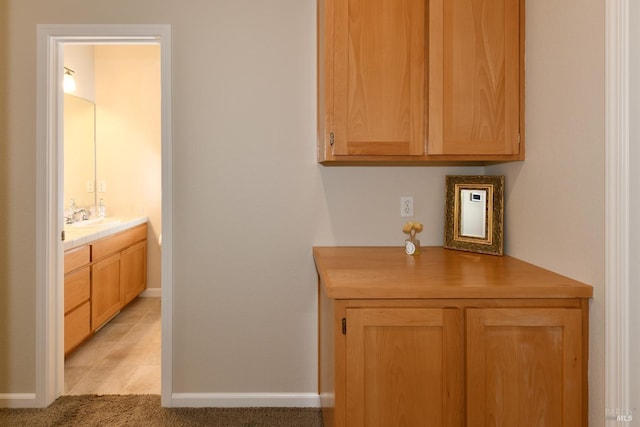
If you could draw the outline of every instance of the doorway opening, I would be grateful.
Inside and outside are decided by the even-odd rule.
[[[161,164],[161,126],[160,45],[147,43],[90,44],[66,41],[63,45],[64,82],[63,107],[63,180],[62,184],[65,239],[63,244],[65,261],[84,254],[93,244],[104,245],[122,238],[106,233],[137,233],[133,230],[146,221],[146,233],[140,232],[114,259],[112,250],[99,255],[93,250],[89,258],[72,266],[65,262],[64,293],[64,395],[98,394],[160,394],[160,312]]]
[[[161,393],[163,406],[171,406],[171,395],[172,255],[172,184],[171,103],[171,76],[170,25],[38,25],[38,51],[37,174],[36,249],[37,274],[36,299],[37,303],[36,334],[36,406],[47,406],[64,392],[64,287],[63,248],[64,214],[68,201],[64,201],[63,178],[63,110],[64,47],[73,45],[110,46],[155,46],[160,51],[160,145],[161,205],[160,209],[162,241],[159,275],[161,302],[162,319],[161,324]],[[106,195],[107,182],[105,178],[94,190],[100,190]],[[90,183],[83,183],[89,191]]]

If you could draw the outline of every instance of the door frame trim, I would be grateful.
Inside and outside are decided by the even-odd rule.
[[[55,285],[63,283],[63,248],[59,237],[63,229],[63,202],[60,187],[62,169],[62,128],[61,124],[62,98],[62,47],[63,43],[112,44],[158,44],[161,51],[161,173],[162,198],[161,309],[162,350],[161,399],[162,406],[172,406],[172,299],[173,295],[172,240],[173,173],[172,165],[171,62],[171,25],[38,24],[37,29],[37,70],[36,153],[36,318],[35,369],[36,407],[46,407],[64,393],[64,378],[63,287]]]
[[[605,214],[605,394],[605,412],[604,416],[606,425],[617,425],[615,413],[616,409],[630,409],[630,370],[629,359],[630,355],[629,274],[630,251],[629,240],[630,229],[629,212],[630,201],[629,182],[629,0],[607,0],[605,18],[605,104],[605,189],[606,193]]]

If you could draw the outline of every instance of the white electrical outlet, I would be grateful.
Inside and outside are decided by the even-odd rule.
[[[414,215],[413,201],[413,197],[411,196],[403,196],[400,198],[401,208],[401,217],[413,217]]]
[[[99,190],[97,190],[101,193],[105,193],[107,189],[106,181],[104,180],[100,180],[98,186],[99,186]]]
[[[87,193],[93,193],[94,191],[94,182],[90,180],[86,181],[86,189]]]

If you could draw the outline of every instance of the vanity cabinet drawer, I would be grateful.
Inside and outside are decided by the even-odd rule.
[[[90,312],[90,302],[88,301],[65,316],[64,323],[64,332],[65,336],[64,341],[64,349],[65,355],[67,354],[76,347],[88,337],[91,335]]]
[[[90,296],[90,267],[87,266],[79,270],[65,276],[64,285],[64,310],[65,314],[79,305],[89,300]]]
[[[138,242],[146,239],[147,233],[147,224],[143,224],[139,226],[122,232],[96,242],[92,244],[92,260],[95,261],[113,253],[118,252]]]
[[[87,264],[90,262],[90,246],[87,245],[74,249],[65,252],[64,259],[64,273],[66,274]]]

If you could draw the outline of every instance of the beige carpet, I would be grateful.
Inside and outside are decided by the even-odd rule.
[[[47,409],[0,409],[0,426],[110,426],[193,426],[232,427],[322,427],[322,419],[320,410],[316,408],[161,408],[159,395],[85,396],[62,396]]]

